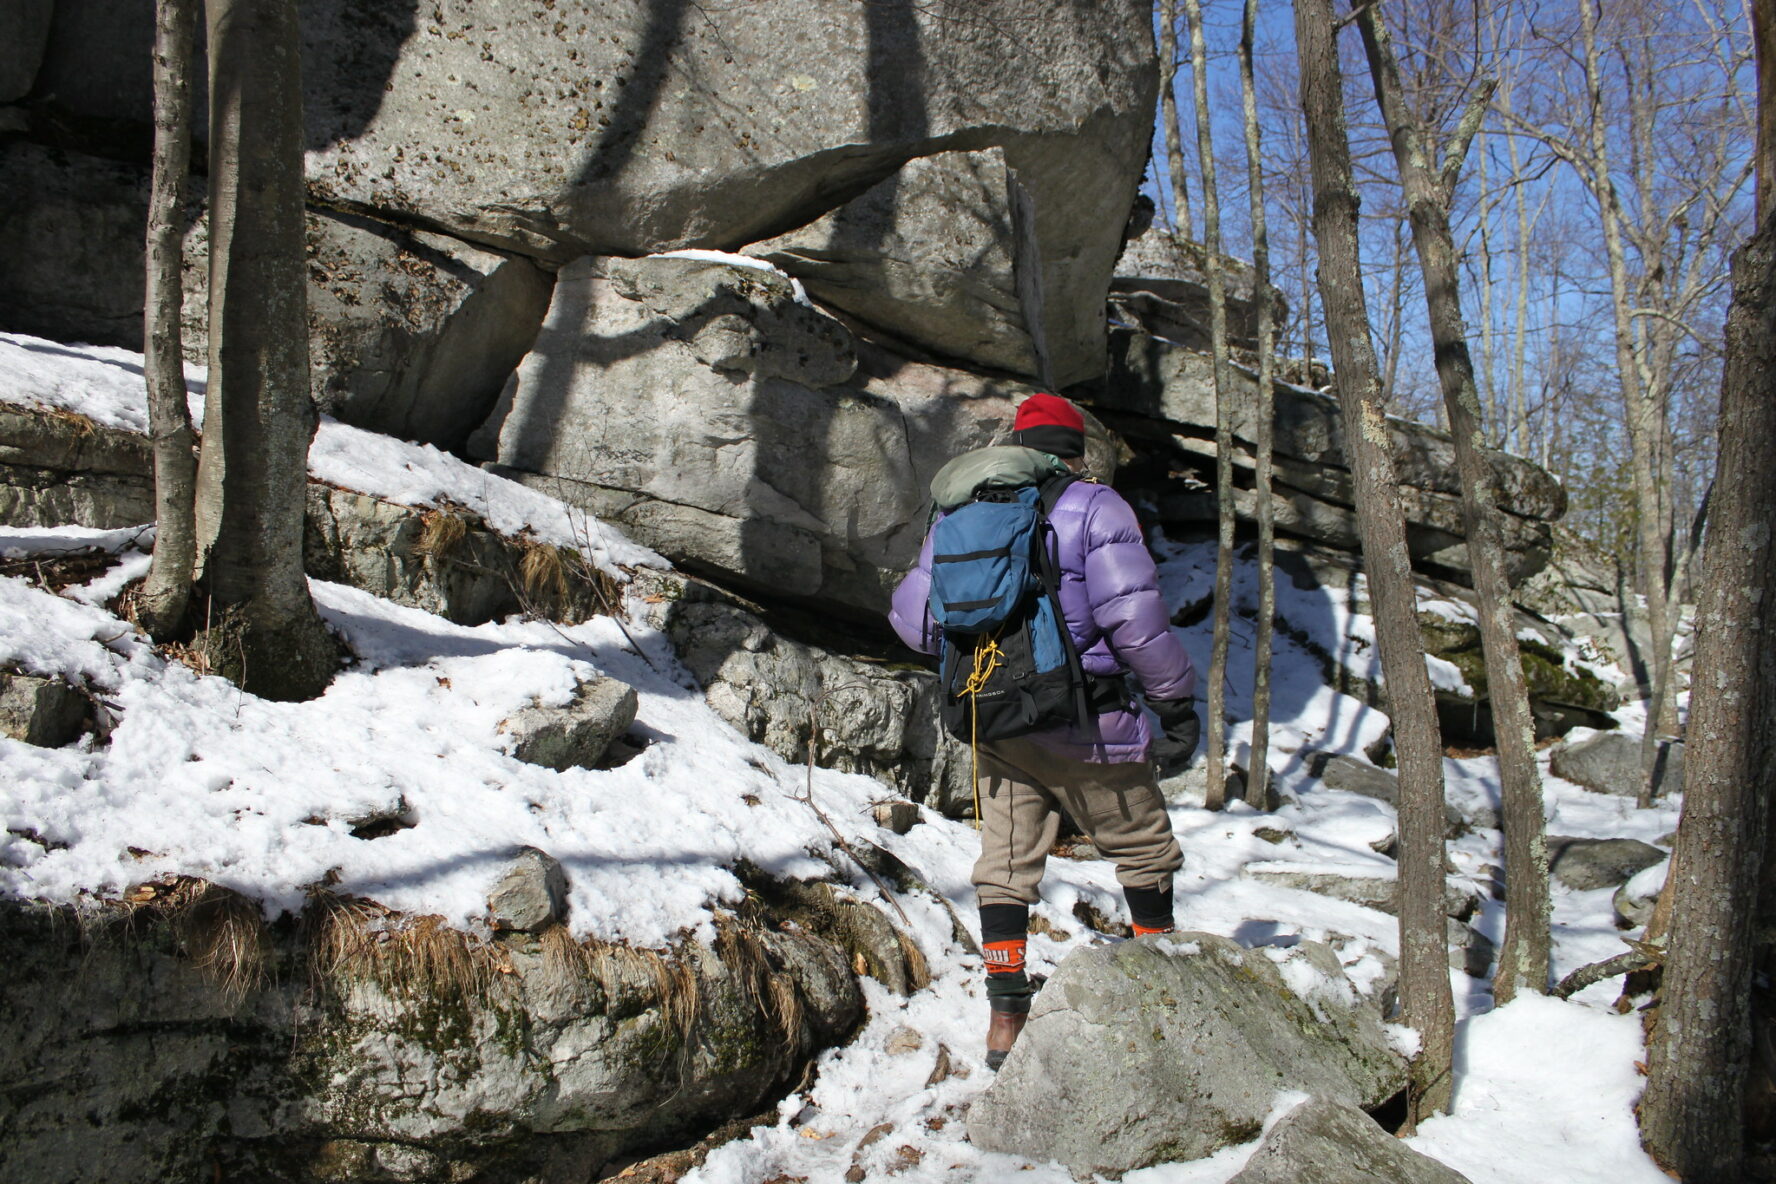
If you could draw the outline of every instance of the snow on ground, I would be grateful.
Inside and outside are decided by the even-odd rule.
[[[408,506],[455,505],[483,518],[494,530],[513,537],[525,533],[543,542],[577,548],[587,559],[623,580],[619,566],[665,566],[661,557],[557,499],[464,462],[433,447],[366,432],[323,416],[309,452],[311,477]],[[147,422],[141,354],[113,347],[69,346],[17,333],[0,333],[0,401],[76,413],[104,426],[145,434]],[[205,374],[203,367],[186,366],[190,408],[194,423],[201,424]]]
[[[742,891],[728,868],[742,856],[778,875],[852,874],[807,800],[806,771],[741,738],[704,704],[657,633],[602,617],[568,627],[515,619],[468,629],[336,584],[310,584],[323,614],[359,657],[317,701],[270,704],[164,659],[103,606],[146,562],[147,531],[0,530],[0,558],[90,547],[119,555],[113,570],[57,596],[22,577],[0,577],[0,663],[65,675],[92,688],[117,721],[108,741],[50,751],[0,739],[0,892],[71,903],[114,895],[166,873],[200,875],[263,900],[268,912],[299,908],[315,882],[476,930],[502,859],[520,844],[549,849],[570,872],[574,931],[659,946],[687,932],[708,935],[712,908]],[[1277,637],[1272,768],[1287,804],[1273,814],[1176,806],[1171,817],[1187,857],[1177,892],[1182,925],[1269,947],[1306,939],[1331,942],[1359,991],[1384,987],[1397,946],[1396,921],[1373,910],[1242,876],[1249,864],[1386,874],[1373,848],[1394,826],[1387,806],[1316,784],[1305,768],[1312,750],[1360,754],[1385,736],[1385,716],[1324,686],[1318,652],[1360,669],[1373,663],[1373,627],[1338,598],[1278,583],[1295,635]],[[780,1174],[820,1181],[842,1180],[866,1131],[889,1122],[894,1131],[860,1154],[866,1172],[907,1180],[1066,1182],[1063,1168],[979,1151],[964,1139],[963,1108],[991,1079],[982,1062],[986,1012],[978,961],[955,945],[946,909],[919,892],[897,897],[934,972],[933,986],[903,1000],[865,981],[872,1018],[851,1044],[822,1054],[812,1086],[783,1100],[778,1121],[714,1152],[694,1180],[754,1184]],[[1453,973],[1460,1020],[1455,1111],[1426,1125],[1412,1144],[1485,1184],[1663,1180],[1637,1146],[1631,1108],[1638,1091],[1639,1020],[1610,1013],[1611,983],[1566,1003],[1529,997],[1495,1012],[1483,983]],[[323,423],[314,473],[420,505],[442,495],[519,529],[596,537],[606,562],[656,561],[612,530],[572,516],[557,502],[428,450]],[[554,773],[506,755],[498,724],[530,701],[562,702],[579,676],[607,673],[637,687],[646,750],[620,768]],[[0,335],[0,398],[74,410],[115,426],[141,428],[140,356]],[[811,793],[842,833],[887,846],[972,924],[973,828],[929,814],[904,837],[877,829],[868,808],[886,792],[866,777],[816,771]],[[1032,969],[1046,974],[1073,949],[1107,940],[1074,920],[1076,902],[1119,916],[1120,893],[1107,863],[1053,859],[1038,911],[1050,932],[1032,937]],[[1550,833],[1659,839],[1676,826],[1674,803],[1646,811],[1550,777],[1545,782]],[[1607,892],[1554,887],[1557,974],[1622,950]],[[1236,617],[1228,736],[1237,757],[1249,746],[1251,621]],[[1243,1166],[1250,1144],[1204,1160],[1130,1173],[1130,1184],[1222,1184]],[[1174,607],[1200,600],[1213,549],[1165,545],[1162,577]],[[1471,811],[1498,801],[1494,762],[1478,758],[1445,762],[1451,800]],[[1499,832],[1478,828],[1450,845],[1459,880],[1484,888],[1501,859]],[[395,812],[411,826],[373,842],[351,837],[352,820]],[[1178,631],[1200,667],[1208,665],[1208,620]],[[926,1085],[939,1046],[950,1049],[957,1074]],[[1497,936],[1504,918],[1489,899],[1475,925]],[[1254,573],[1240,570],[1237,603],[1255,604]]]

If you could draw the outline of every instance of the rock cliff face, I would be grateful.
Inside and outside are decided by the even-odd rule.
[[[96,1184],[222,1177],[271,1181],[520,1179],[558,1184],[595,1178],[604,1164],[627,1151],[690,1141],[730,1115],[757,1113],[813,1054],[848,1035],[864,1011],[853,961],[903,992],[920,981],[905,968],[893,929],[876,915],[887,942],[870,943],[867,927],[837,922],[858,903],[822,885],[797,885],[787,898],[761,880],[751,916],[723,918],[715,940],[656,953],[570,940],[559,926],[478,941],[421,923],[377,936],[380,914],[368,903],[317,898],[300,923],[267,928],[253,905],[202,884],[168,885],[147,904],[84,916],[7,902],[0,906],[0,1014],[8,1016],[0,1066],[8,1081],[37,1083],[0,1097],[0,1155],[12,1180]]]
[[[665,633],[719,715],[791,761],[815,756],[955,815],[969,809],[969,753],[939,729],[932,674],[888,645],[880,613],[927,529],[929,479],[954,454],[993,441],[1031,391],[1062,388],[1087,407],[1091,468],[1178,537],[1212,522],[1214,404],[1199,257],[1148,233],[1122,249],[1147,152],[1156,77],[1148,4],[1124,0],[873,0],[863,4],[441,0],[429,6],[304,0],[310,340],[316,403],[345,422],[451,449],[618,524],[683,570],[638,575],[632,603]],[[504,909],[490,942],[359,948],[346,929],[244,926],[264,972],[225,989],[201,975],[202,912],[121,920],[95,939],[64,915],[0,907],[0,1009],[25,1038],[0,1042],[0,1076],[45,1087],[0,1093],[0,1156],[20,1179],[586,1179],[621,1152],[686,1136],[763,1105],[808,1058],[850,1032],[862,1007],[854,966],[899,991],[918,984],[915,963],[885,919],[833,887],[755,884],[756,915],[723,919],[718,941],[654,955],[569,941],[548,907]],[[141,0],[31,0],[0,69],[0,327],[71,341],[140,345],[151,19]],[[614,609],[613,590],[584,565],[544,588],[526,582],[534,540],[505,537],[449,506],[410,507],[315,482],[306,492],[309,572],[468,624],[519,611],[575,619]],[[7,401],[0,390],[0,522],[132,526],[153,516],[148,446],[141,436]],[[1336,402],[1286,383],[1264,392],[1236,365],[1236,509],[1255,516],[1249,443],[1257,413],[1276,415],[1278,530],[1334,559],[1284,574],[1349,587],[1357,534]],[[1427,577],[1461,583],[1467,570],[1450,442],[1435,429],[1394,421],[1413,556]],[[1171,962],[1179,985],[1214,999],[1229,974],[1277,987],[1276,1027],[1327,1026],[1320,1005],[1282,990],[1275,965],[1201,938],[1214,957],[1129,943],[1118,956]],[[1341,994],[1334,1021],[1361,1030],[1296,1074],[1329,1094],[1373,1106],[1398,1086],[1397,1057]],[[1535,465],[1501,455],[1494,462],[1516,575],[1542,568],[1565,492]],[[201,179],[188,196],[186,352],[203,358],[206,255]],[[1550,731],[1597,721],[1609,694],[1551,667],[1539,698]],[[1246,1084],[1193,1147],[1257,1131],[1276,1072],[1226,1064]],[[1077,1070],[1078,1008],[1049,1005],[1019,1055],[1059,1031],[1055,1063]],[[1431,621],[1425,631],[1483,697],[1470,634]],[[1235,354],[1254,344],[1257,291],[1234,269]],[[1148,1161],[1172,1130],[1124,1130],[1123,1165]],[[1000,1116],[1018,1150],[1044,1114],[1007,1105]],[[1082,1166],[1104,1165],[1108,1135],[1051,1152]],[[984,1133],[1021,1072],[1016,1058],[975,1118]],[[456,968],[412,989],[416,964]],[[1173,1058],[1160,1068],[1201,1082],[1201,1068]],[[1470,698],[1450,701],[1449,720],[1477,715]],[[1117,1080],[1163,1076],[1123,1063]]]
[[[328,1],[302,6],[309,187],[314,205],[532,258],[548,269],[590,253],[638,256],[685,246],[731,250],[796,231],[773,245],[832,295],[863,277],[893,276],[892,298],[852,300],[884,332],[965,360],[1064,385],[1102,371],[1105,291],[1144,162],[1157,77],[1147,6],[1127,0],[1085,7],[1058,0],[835,6],[810,0],[706,10],[679,0],[639,6],[565,0],[539,18],[527,3],[453,1],[425,9]],[[66,0],[30,7],[27,33],[48,31],[40,65],[28,35],[0,68],[0,86],[24,100],[7,118],[55,153],[20,146],[7,173],[31,180],[0,218],[0,324],[43,334],[136,345],[150,109],[148,14],[125,0]],[[946,327],[923,298],[950,288],[957,277],[1001,307]],[[407,407],[386,411],[373,401],[345,409],[362,426],[414,432]],[[432,244],[445,289],[488,268],[447,263],[462,248]],[[74,251],[103,262],[68,293],[56,273]],[[347,380],[357,358],[322,361],[317,391]],[[518,318],[535,298],[528,290],[493,299]],[[454,433],[423,438],[452,445],[485,413],[485,405]],[[320,309],[321,326],[355,318]]]
[[[893,577],[914,557],[923,535],[928,482],[950,454],[987,443],[1028,387],[901,359],[857,340],[842,323],[796,300],[785,278],[756,268],[679,257],[627,260],[590,257],[563,268],[545,330],[471,449],[498,461],[501,470],[622,524],[646,543],[679,562],[785,597],[819,598],[871,614],[884,608]]]

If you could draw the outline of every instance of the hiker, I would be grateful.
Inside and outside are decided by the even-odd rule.
[[[1201,730],[1191,698],[1195,679],[1189,656],[1170,628],[1154,565],[1131,507],[1112,488],[1081,477],[1086,440],[1082,412],[1066,399],[1039,392],[1018,406],[1010,444],[978,449],[950,460],[931,483],[937,516],[917,563],[894,592],[890,621],[906,645],[942,659],[947,725],[976,751],[976,823],[982,830],[981,854],[974,867],[990,1013],[987,1064],[996,1071],[1025,1025],[1034,988],[1025,971],[1028,919],[1065,810],[1102,855],[1114,862],[1137,937],[1174,929],[1172,881],[1183,860],[1156,782],[1154,759],[1168,769],[1189,760]],[[956,540],[965,522],[1040,503],[1047,525],[1038,516],[1034,605],[1019,610],[1035,621],[1057,604],[1076,681],[1069,705],[1042,713],[1026,694],[1020,721],[1016,703],[987,704],[992,675],[1040,662],[1027,656],[1043,643],[1022,644],[1021,624],[965,635],[952,625],[948,639],[934,612],[934,540],[947,533],[953,553],[939,552],[938,600],[952,575],[1008,550],[1003,540]],[[1132,676],[1163,732],[1154,737],[1125,676]],[[940,604],[943,619],[962,620],[981,600]],[[1002,738],[985,738],[980,731],[1019,731],[1034,714],[1052,723]]]

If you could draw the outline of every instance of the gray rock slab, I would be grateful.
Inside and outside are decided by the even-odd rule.
[[[529,932],[536,932],[565,920],[568,912],[569,880],[560,863],[546,852],[528,847],[520,851],[489,893],[487,902],[489,919],[496,929]]]
[[[1579,890],[1610,888],[1623,884],[1637,873],[1666,859],[1667,853],[1654,846],[1634,839],[1622,838],[1601,839],[1564,836],[1548,836],[1547,843],[1550,870],[1553,877],[1567,887]]]
[[[865,1014],[849,951],[803,916],[796,927],[771,912],[724,929],[713,945],[688,941],[664,952],[569,940],[564,932],[499,934],[492,945],[437,927],[416,954],[396,924],[349,959],[327,958],[290,926],[260,933],[276,965],[292,968],[232,997],[181,950],[174,921],[147,908],[126,928],[103,915],[104,938],[80,930],[73,912],[0,901],[0,941],[12,963],[0,982],[0,1013],[9,1017],[5,1064],[13,1079],[35,1083],[9,1097],[0,1146],[9,1181],[115,1180],[278,1179],[290,1163],[321,1164],[334,1179],[460,1180],[497,1177],[520,1164],[523,1179],[590,1179],[625,1150],[692,1144],[715,1126],[770,1106],[815,1054],[844,1040]]]
[[[553,288],[550,274],[529,259],[433,233],[409,230],[350,214],[310,210],[306,218],[311,391],[320,409],[356,426],[457,450],[488,415],[512,370],[534,342]],[[148,192],[145,168],[11,141],[0,145],[0,327],[63,340],[141,348],[143,247]],[[182,326],[186,358],[206,362],[208,236],[200,184],[188,190]]]
[[[802,281],[811,297],[930,353],[1033,377],[1040,373],[1036,347],[1026,326],[1015,273],[1018,225],[1012,212],[1011,177],[1002,148],[973,152],[951,152],[918,158],[849,203],[814,222],[747,248],[746,253],[768,260]],[[1044,293],[1065,300],[1065,293]]]
[[[1000,147],[1020,180],[1029,251],[1022,260],[1057,384],[1102,373],[1105,293],[1148,153],[1157,77],[1149,6],[1128,0],[1082,6],[1069,0],[982,0],[958,14],[921,5],[836,5],[815,0],[705,7],[679,3],[632,5],[563,0],[539,20],[530,7],[501,0],[446,0],[427,9],[325,0],[301,8],[309,191],[328,208],[348,208],[561,262],[589,252],[636,256],[677,247],[737,248],[812,221],[925,155]],[[70,121],[146,142],[150,16],[134,0],[88,0],[54,29],[40,84]]]
[[[1398,807],[1398,780],[1396,774],[1347,754],[1322,754],[1311,758],[1310,767],[1325,787],[1353,793]],[[1453,836],[1461,831],[1467,821],[1454,805],[1445,804],[1446,836]]]
[[[549,303],[553,277],[529,259],[424,231],[412,231],[350,214],[310,211],[307,217],[308,305],[312,397],[320,410],[354,426],[457,451],[493,408],[508,377],[535,341]],[[208,221],[198,221],[187,236],[183,322],[186,353],[194,361],[206,360]]]
[[[1100,406],[1168,421],[1197,435],[1212,434],[1214,419],[1213,363],[1206,353],[1174,346],[1137,331],[1118,329],[1112,333],[1112,377],[1098,398]],[[1342,419],[1335,397],[1278,382],[1270,395],[1275,417],[1275,450],[1283,457],[1347,470]],[[1399,463],[1399,479],[1404,487],[1460,498],[1452,441],[1447,434],[1426,425],[1390,418],[1388,424]],[[1557,479],[1531,461],[1497,452],[1492,455],[1503,508],[1518,518],[1554,519],[1564,512],[1567,495]],[[1236,365],[1233,370],[1236,386],[1234,434],[1247,449],[1253,440],[1259,399],[1254,373]]]
[[[600,677],[581,682],[568,704],[560,706],[531,705],[501,723],[511,754],[519,760],[560,771],[575,767],[592,767],[603,757],[611,742],[623,734],[634,721],[638,700],[635,689],[615,679]]]
[[[772,599],[808,597],[873,614],[882,611],[898,574],[914,560],[925,530],[929,480],[952,455],[990,442],[1031,387],[904,360],[862,345],[838,322],[796,302],[787,279],[756,268],[685,258],[623,260],[588,257],[562,268],[543,333],[471,450],[499,461],[500,469],[621,525],[639,540],[691,570],[715,570]]]
[[[91,704],[79,690],[59,678],[46,678],[0,669],[0,736],[43,747],[58,747],[72,742],[82,733],[91,713]]]
[[[1117,261],[1111,287],[1113,303],[1123,317],[1159,337],[1205,351],[1210,349],[1211,339],[1205,251],[1200,243],[1179,241],[1166,228],[1155,226],[1128,240]],[[1229,339],[1237,348],[1256,348],[1256,305],[1253,294],[1255,276],[1250,262],[1223,255],[1221,265]],[[1271,289],[1275,324],[1286,324],[1286,305],[1279,290]]]
[[[1384,1130],[1362,1110],[1336,1099],[1315,1097],[1297,1106],[1271,1128],[1247,1164],[1228,1184],[1384,1184],[1470,1184],[1466,1176],[1410,1148]]]
[[[1261,862],[1243,866],[1241,875],[1261,882],[1316,893],[1393,915],[1397,913],[1398,880],[1392,875],[1369,875],[1338,871],[1323,871],[1270,867]],[[1478,906],[1478,895],[1460,884],[1449,882],[1445,884],[1444,907],[1446,916],[1463,920],[1472,915]]]
[[[1641,736],[1615,731],[1608,731],[1557,746],[1551,754],[1550,769],[1554,774],[1594,792],[1630,797],[1638,796],[1641,777],[1640,764]],[[1662,795],[1681,792],[1683,771],[1683,743],[1660,741],[1658,763],[1655,767],[1655,792]]]
[[[16,526],[57,526],[75,524],[108,530],[139,525],[155,519],[151,457],[145,436],[100,425],[83,418],[0,401],[0,523]]]
[[[1353,507],[1354,495],[1351,474],[1334,461],[1279,457],[1274,460],[1273,509],[1277,526],[1292,534],[1346,550],[1357,550],[1360,540]],[[1401,486],[1401,503],[1406,519],[1408,548],[1414,561],[1464,573],[1470,569],[1465,555],[1465,529],[1459,496],[1436,489]],[[1526,578],[1543,567],[1551,555],[1552,531],[1549,523],[1538,518],[1506,514],[1501,523],[1501,538],[1506,549],[1507,568],[1514,579]],[[1158,503],[1163,515],[1180,523],[1212,520],[1212,496],[1173,490]],[[1175,447],[1208,463],[1214,460],[1213,440],[1182,435],[1175,437]],[[1244,483],[1256,473],[1253,453],[1237,448],[1233,457],[1236,479]],[[1257,502],[1251,488],[1241,488],[1235,506],[1237,515],[1255,520]],[[1406,423],[1402,432],[1420,426]]]
[[[1404,1063],[1388,1042],[1376,1012],[1356,994],[1330,949],[1307,942],[1289,949],[1247,950],[1218,935],[1183,933],[1075,951],[1060,966],[1036,998],[1028,1025],[993,1084],[972,1103],[967,1120],[970,1140],[984,1148],[1061,1161],[1082,1179],[1094,1171],[1114,1176],[1156,1163],[1197,1158],[1256,1136],[1278,1090],[1296,1089],[1371,1107],[1391,1097],[1405,1083]]]
[[[0,143],[0,328],[60,340],[141,348],[147,192],[147,171],[140,167],[10,139]]]

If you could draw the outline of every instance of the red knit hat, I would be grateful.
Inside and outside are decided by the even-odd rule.
[[[1027,398],[1018,408],[1013,426],[1014,431],[1046,425],[1065,427],[1083,433],[1085,429],[1084,419],[1079,409],[1069,401],[1056,395],[1045,393],[1036,393]]]
[[[1016,443],[1062,458],[1080,457],[1084,454],[1085,426],[1082,412],[1068,400],[1046,393],[1038,393],[1030,396],[1017,408],[1012,437]]]

